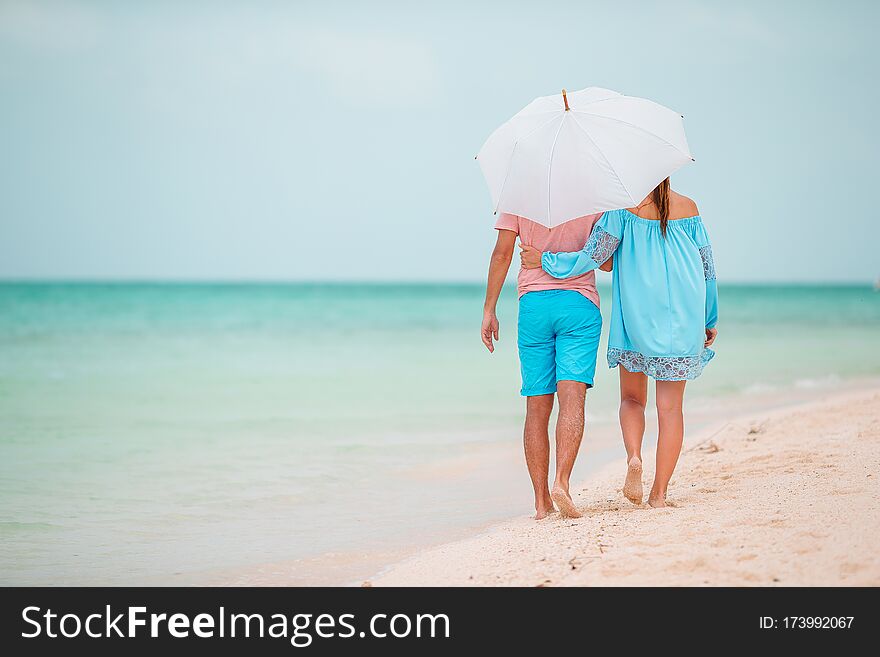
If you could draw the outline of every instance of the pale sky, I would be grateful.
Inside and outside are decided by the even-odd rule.
[[[880,275],[880,227],[874,198],[880,177],[880,142],[874,120],[880,101],[876,76],[880,60],[874,40],[880,14],[875,2],[583,2],[185,2],[27,2],[0,0],[0,278],[298,280],[483,280],[494,235],[489,196],[473,156],[492,130],[537,96],[596,85],[651,99],[682,112],[696,162],[673,176],[673,187],[695,199],[709,228],[721,281],[869,281]]]

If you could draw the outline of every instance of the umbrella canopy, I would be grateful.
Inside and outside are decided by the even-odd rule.
[[[539,97],[492,133],[476,156],[489,188],[495,210],[523,216],[550,228],[578,217],[608,210],[637,206],[665,177],[692,160],[680,114],[654,102],[596,87],[591,87],[573,93]]]

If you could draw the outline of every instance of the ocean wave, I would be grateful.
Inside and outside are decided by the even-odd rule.
[[[812,389],[824,387],[831,385],[835,385],[841,383],[841,378],[836,375],[828,375],[828,376],[817,378],[809,378],[797,379],[794,383],[794,388],[805,389]]]
[[[769,392],[773,392],[778,390],[779,386],[773,384],[762,382],[756,382],[744,388],[743,392],[746,394],[765,394]]]

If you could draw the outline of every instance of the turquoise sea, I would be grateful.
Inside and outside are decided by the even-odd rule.
[[[82,284],[0,283],[0,584],[155,584],[196,581],[266,563],[295,563],[330,553],[363,555],[439,540],[458,530],[529,510],[531,499],[524,467],[518,460],[523,404],[518,395],[515,289],[506,289],[500,306],[501,342],[494,356],[487,353],[479,340],[483,285],[207,284]],[[880,376],[880,295],[869,286],[722,286],[717,357],[688,391],[689,408],[713,409],[725,399],[751,400],[788,391],[831,388],[851,380]],[[586,452],[577,471],[583,475],[605,452],[590,452],[592,431],[614,430],[617,391],[614,373],[601,368],[596,388],[588,394]],[[294,573],[294,581],[317,581],[308,573]]]

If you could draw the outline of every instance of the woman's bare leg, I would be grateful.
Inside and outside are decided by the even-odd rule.
[[[667,488],[681,451],[684,427],[682,407],[686,381],[656,381],[656,401],[659,430],[656,458],[656,469],[654,482],[649,497],[649,504],[653,507],[664,507],[667,493]]]
[[[635,504],[642,504],[643,492],[641,477],[642,471],[641,450],[645,427],[645,408],[647,401],[647,376],[642,373],[631,373],[622,366],[618,366],[620,382],[620,401],[619,418],[625,447],[627,455],[627,474],[623,490],[625,497]]]

